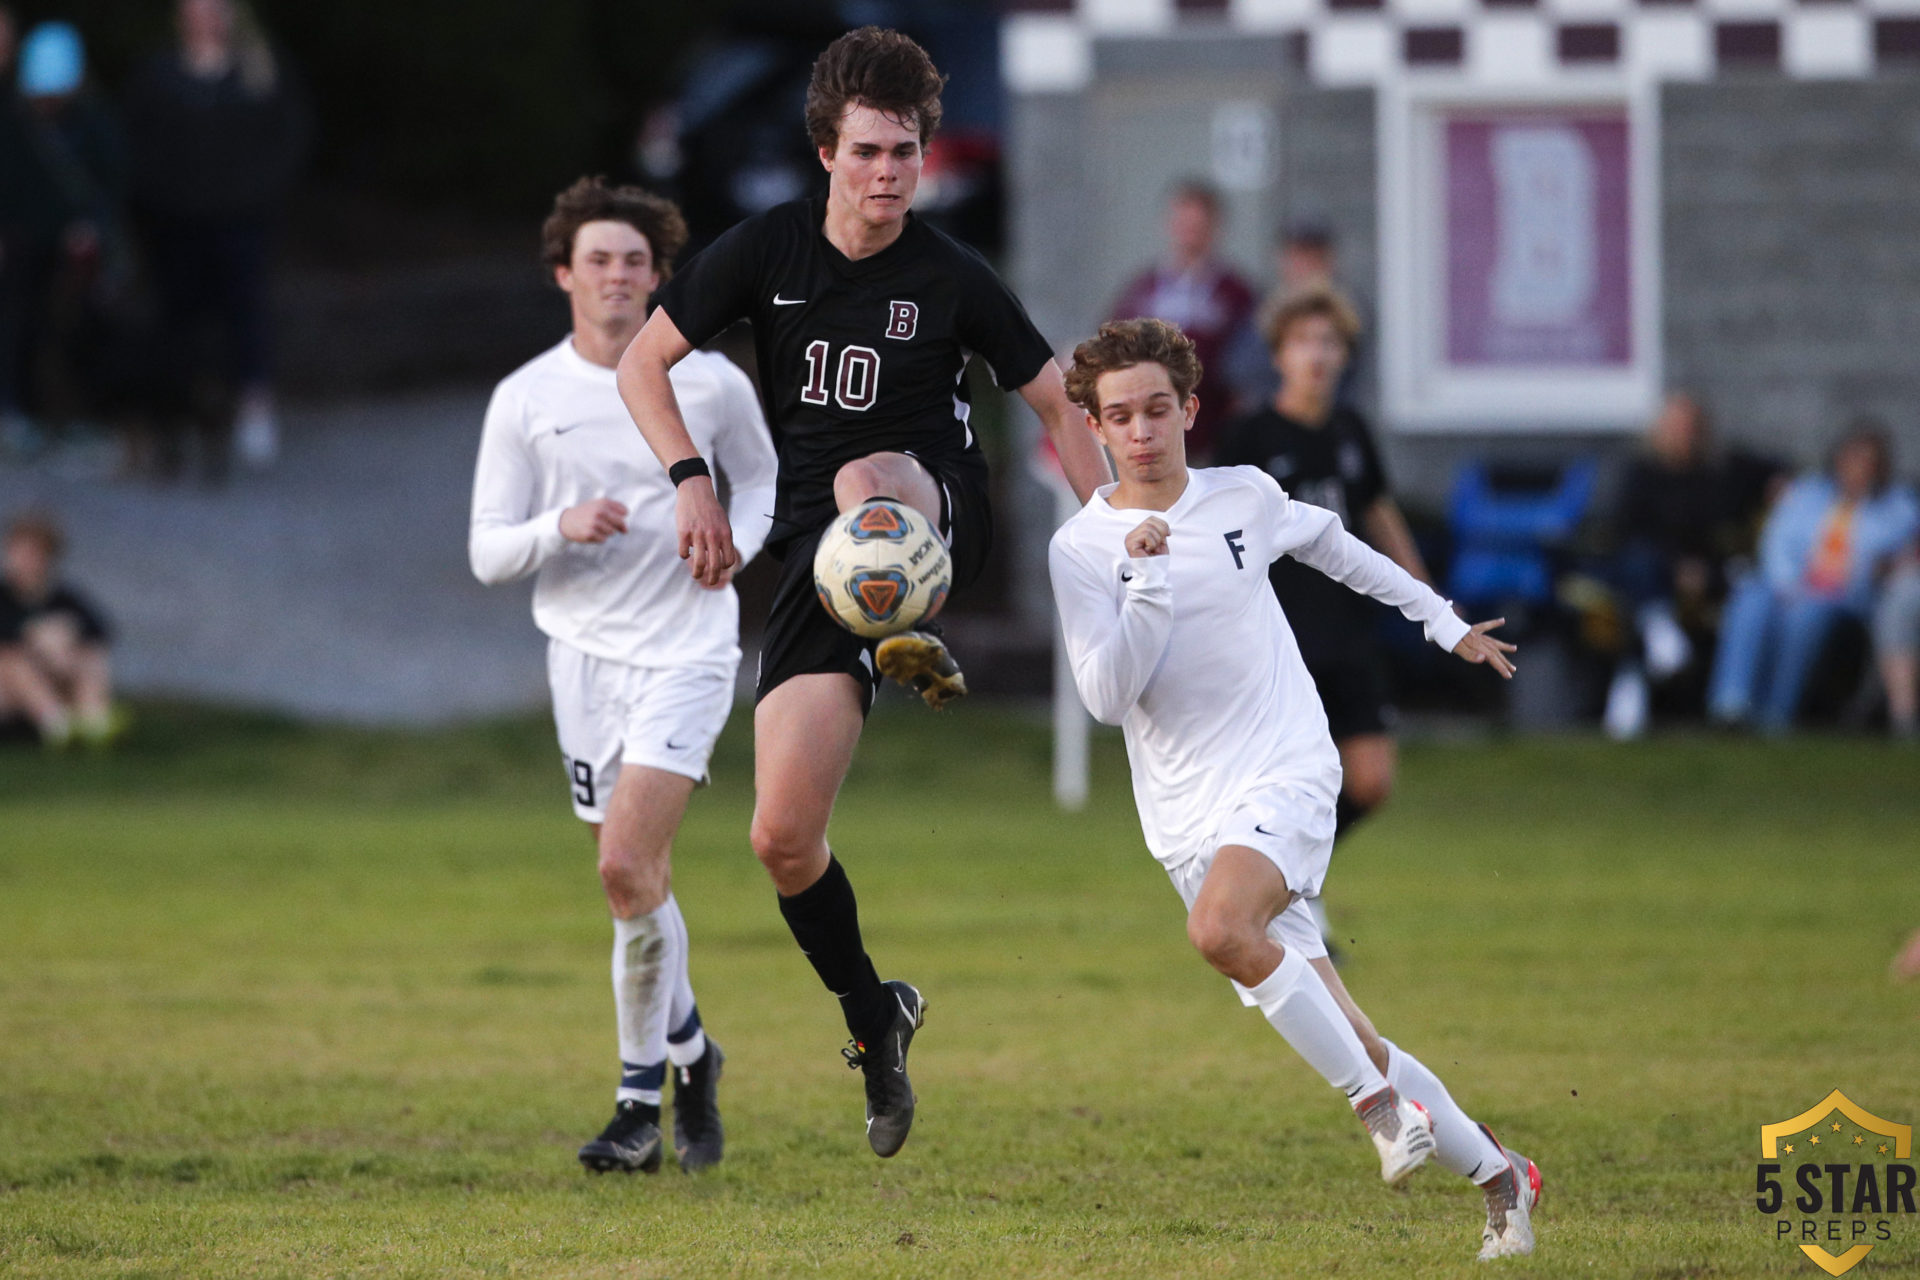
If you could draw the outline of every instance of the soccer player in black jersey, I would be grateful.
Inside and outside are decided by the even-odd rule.
[[[755,715],[756,803],[750,840],[777,888],[782,915],[825,985],[839,998],[852,1039],[846,1058],[865,1072],[868,1140],[877,1155],[892,1156],[906,1140],[916,1103],[903,1063],[925,1007],[920,993],[901,980],[882,983],[862,944],[854,892],[825,838],[834,798],[849,766],[880,672],[916,687],[936,707],[965,688],[939,639],[913,631],[875,645],[844,630],[819,604],[812,582],[812,560],[820,534],[835,514],[880,496],[898,500],[934,519],[950,544],[957,590],[980,574],[992,540],[985,461],[968,423],[964,366],[976,353],[1039,414],[1081,499],[1110,477],[1105,461],[1064,392],[1062,373],[1025,311],[979,255],[910,215],[928,140],[939,125],[942,78],[920,46],[899,33],[868,27],[841,36],[816,61],[807,98],[806,123],[830,182],[824,196],[782,205],[733,227],[694,259],[657,296],[658,308],[619,364],[619,389],[649,446],[676,481],[679,544],[694,576],[710,584],[725,580],[737,561],[726,516],[682,421],[667,375],[673,364],[738,320],[752,322],[762,395],[780,459],[773,532],[766,545],[783,566],[763,643]]]
[[[1366,420],[1352,407],[1338,402],[1338,388],[1360,330],[1352,305],[1330,287],[1316,285],[1286,297],[1265,320],[1264,333],[1282,382],[1272,405],[1229,425],[1217,457],[1218,465],[1255,465],[1267,471],[1296,499],[1335,511],[1347,527],[1419,580],[1432,585],[1426,566],[1394,499]],[[1285,557],[1271,566],[1270,579],[1321,697],[1342,762],[1343,782],[1337,805],[1336,840],[1389,797],[1396,769],[1395,712],[1388,693],[1373,603]]]

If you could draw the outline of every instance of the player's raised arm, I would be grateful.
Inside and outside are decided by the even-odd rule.
[[[1447,652],[1456,652],[1472,631],[1443,598],[1379,552],[1346,531],[1333,511],[1290,498],[1266,475],[1254,472],[1270,497],[1277,533],[1276,547],[1352,589],[1394,607],[1409,619],[1423,624],[1427,638]],[[1512,668],[1502,659],[1495,669],[1508,676]],[[1470,661],[1486,661],[1460,653]]]
[[[1018,389],[1021,396],[1039,417],[1057,453],[1064,471],[1077,497],[1084,503],[1090,499],[1095,489],[1113,479],[1105,456],[1093,437],[1087,430],[1085,413],[1066,396],[1062,372],[1057,362],[1049,360],[1033,379]]]
[[[1119,724],[1137,702],[1165,652],[1172,631],[1173,615],[1166,523],[1155,516],[1129,534],[1126,541],[1125,594],[1116,606],[1109,586],[1091,566],[1056,537],[1049,556],[1052,585],[1076,685],[1089,711],[1104,724]]]
[[[681,558],[689,560],[692,575],[706,586],[718,586],[739,562],[726,511],[719,501],[711,477],[686,427],[669,378],[671,368],[693,350],[665,308],[657,308],[622,356],[616,371],[620,395],[652,452],[676,482],[676,524]]]

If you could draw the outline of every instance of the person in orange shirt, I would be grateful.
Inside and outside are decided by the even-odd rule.
[[[1920,527],[1920,503],[1909,488],[1892,483],[1892,450],[1884,428],[1867,419],[1855,423],[1833,448],[1826,472],[1803,476],[1788,487],[1762,530],[1758,569],[1735,588],[1725,610],[1709,693],[1709,712],[1719,724],[1740,725],[1755,721],[1769,733],[1790,729],[1807,680],[1834,625],[1844,617],[1865,618],[1870,611],[1883,568]]]

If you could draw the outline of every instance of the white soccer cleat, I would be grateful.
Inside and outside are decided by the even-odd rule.
[[[1481,1128],[1509,1160],[1509,1169],[1484,1186],[1487,1205],[1487,1217],[1478,1258],[1483,1261],[1509,1256],[1530,1255],[1535,1247],[1530,1215],[1541,1199],[1543,1180],[1538,1167],[1531,1160],[1499,1144],[1483,1123]]]
[[[1356,1110],[1367,1129],[1381,1160],[1381,1176],[1389,1186],[1399,1187],[1433,1156],[1436,1149],[1429,1114],[1419,1103],[1402,1097],[1390,1086],[1365,1099]]]

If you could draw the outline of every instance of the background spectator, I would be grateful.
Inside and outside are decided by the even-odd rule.
[[[1190,178],[1175,186],[1167,208],[1168,258],[1141,273],[1128,284],[1112,308],[1111,318],[1157,317],[1179,325],[1195,345],[1204,369],[1221,373],[1202,393],[1200,410],[1186,443],[1190,457],[1200,466],[1212,456],[1219,429],[1235,412],[1232,384],[1225,375],[1228,344],[1249,325],[1256,306],[1255,290],[1238,274],[1214,256],[1222,216],[1220,195],[1210,184]]]
[[[1909,489],[1891,484],[1891,447],[1883,428],[1864,420],[1851,428],[1833,448],[1826,473],[1808,474],[1791,483],[1762,529],[1757,569],[1735,587],[1724,614],[1709,696],[1709,712],[1722,724],[1743,724],[1756,716],[1770,733],[1789,729],[1808,678],[1834,625],[1847,617],[1864,620],[1872,609],[1879,572],[1920,526],[1920,504]]]
[[[1920,739],[1920,541],[1915,541],[1901,553],[1876,605],[1873,626],[1874,646],[1887,699],[1890,730],[1902,740]]]
[[[1604,723],[1612,737],[1636,738],[1647,726],[1651,683],[1661,683],[1688,668],[1701,644],[1710,646],[1720,604],[1725,598],[1729,565],[1751,555],[1759,517],[1781,472],[1776,463],[1739,451],[1723,452],[1715,448],[1710,415],[1696,395],[1680,389],[1669,394],[1647,433],[1642,451],[1626,466],[1611,519],[1615,555],[1611,575],[1624,617],[1624,652],[1609,693]]]
[[[63,746],[75,738],[102,745],[116,736],[120,726],[112,708],[107,626],[98,611],[55,574],[63,547],[62,532],[49,516],[29,514],[12,521],[0,552],[0,720],[19,715],[30,719],[48,746]]]
[[[127,94],[136,208],[147,235],[161,311],[163,409],[175,426],[173,465],[178,465],[178,425],[189,420],[201,431],[203,465],[210,480],[222,478],[237,410],[239,454],[248,464],[264,468],[278,456],[278,429],[272,392],[267,306],[269,252],[282,204],[301,165],[310,133],[306,100],[247,8],[230,0],[179,0],[176,12],[179,47],[147,62]]]
[[[1340,278],[1337,255],[1337,237],[1331,224],[1318,219],[1297,219],[1282,226],[1273,244],[1273,271],[1275,286],[1261,310],[1274,311],[1288,299],[1315,289],[1331,289],[1340,294],[1355,313],[1361,327],[1335,393],[1338,405],[1354,406],[1362,360],[1368,350],[1364,342],[1369,317],[1351,283]],[[1253,316],[1229,345],[1224,372],[1241,404],[1248,406],[1270,402],[1279,389],[1280,373],[1265,340],[1258,318]]]
[[[9,346],[13,408],[35,416],[43,428],[57,429],[99,408],[95,390],[106,380],[101,363],[101,314],[108,301],[126,289],[131,272],[121,215],[126,176],[124,149],[117,122],[104,100],[87,89],[87,57],[80,33],[66,22],[36,24],[21,43],[13,124],[19,162],[11,176],[21,216],[8,270],[9,310],[17,330]],[[16,426],[16,449],[37,447],[40,431]]]

